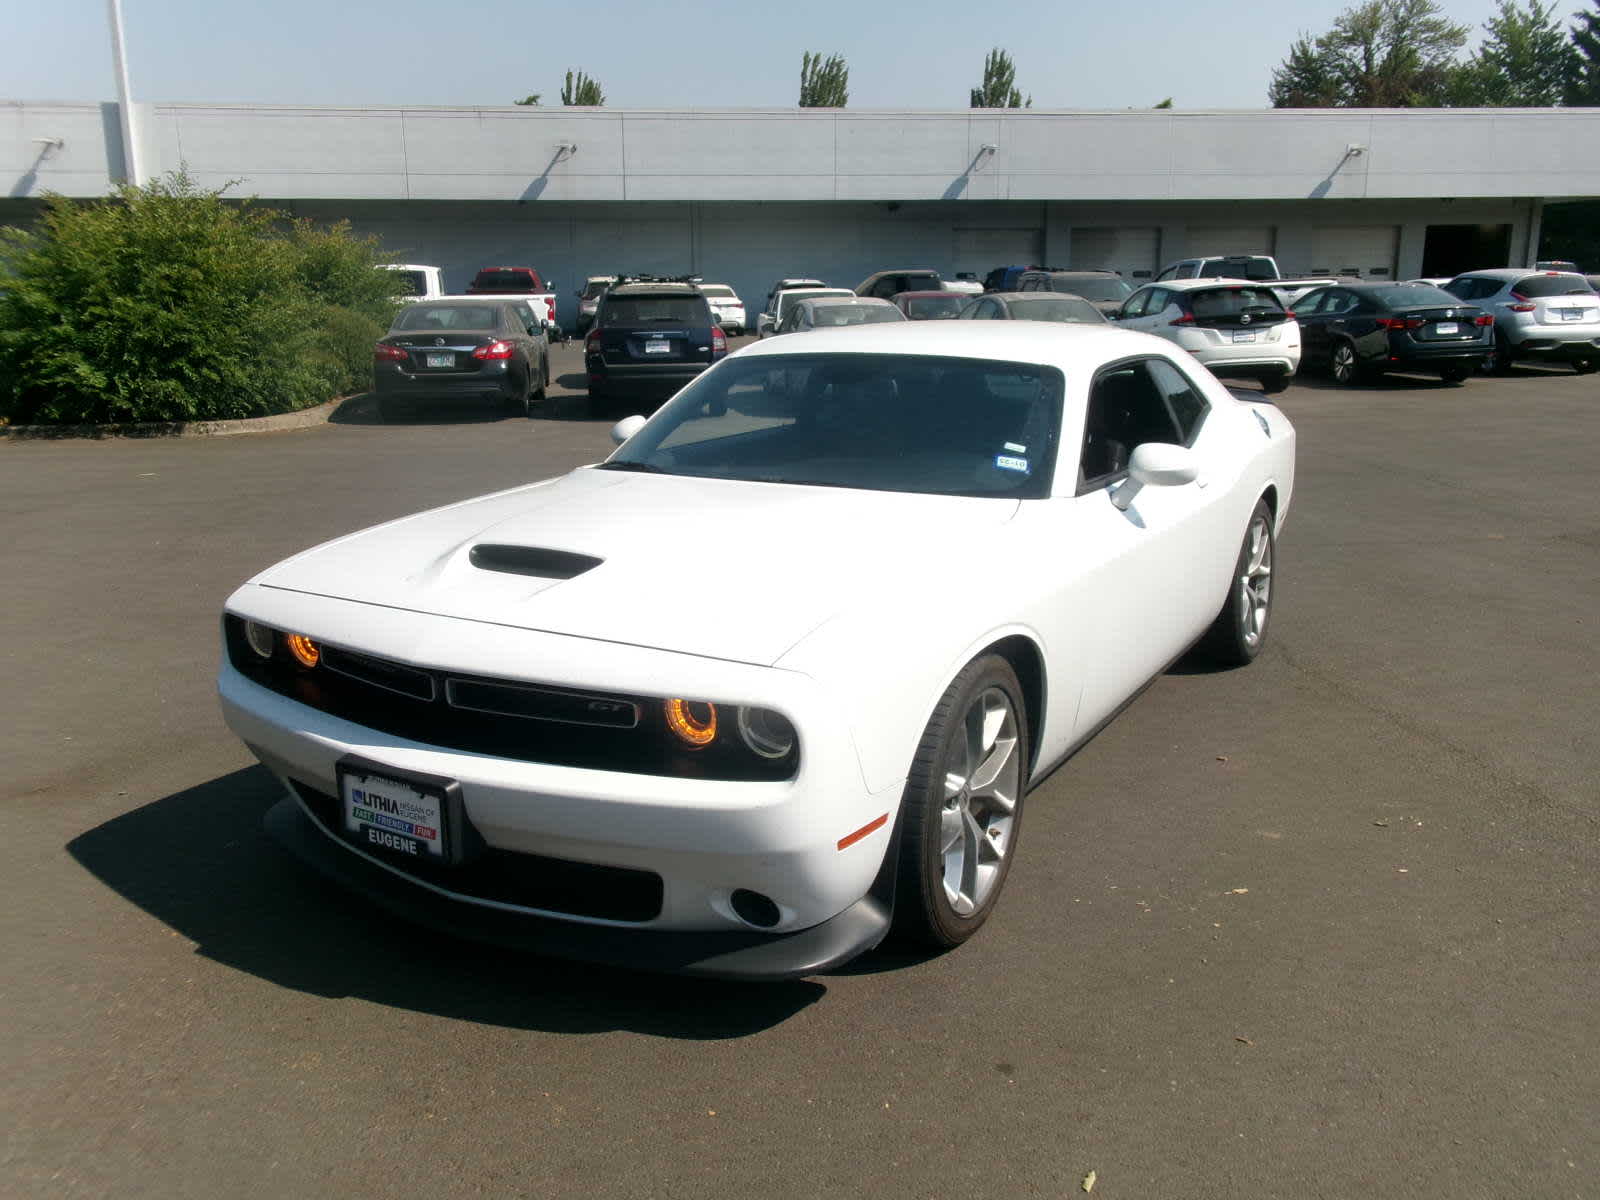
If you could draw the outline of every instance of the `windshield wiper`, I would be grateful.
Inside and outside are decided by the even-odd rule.
[[[595,469],[604,469],[645,473],[672,474],[664,468],[648,463],[630,460],[613,460],[597,464]]]

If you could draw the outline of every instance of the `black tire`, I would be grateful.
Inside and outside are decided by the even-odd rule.
[[[975,934],[993,912],[1016,852],[1028,774],[1031,733],[1021,687],[1009,662],[992,653],[972,660],[949,686],[931,716],[914,757],[902,801],[903,821],[899,852],[895,917],[897,931],[922,943],[946,950],[960,944]],[[1015,731],[999,773],[1007,780],[1016,775],[1008,812],[973,793],[972,784],[984,772],[966,767],[970,757],[969,718],[973,710],[992,701],[1009,712],[1010,724],[1000,720],[992,749],[981,746],[987,723],[980,719],[977,741],[981,767],[993,764],[990,754],[1000,754],[1006,727]],[[952,813],[960,842],[963,868],[970,848],[972,878],[969,911],[962,912],[947,891],[943,832]],[[949,781],[959,776],[966,780],[955,798],[948,797]],[[966,870],[961,870],[958,891],[969,886]],[[981,821],[972,811],[982,801],[986,811]],[[959,760],[964,776],[954,769]],[[992,860],[981,864],[986,851]]]
[[[1276,395],[1286,390],[1289,386],[1292,377],[1287,374],[1276,375],[1264,377],[1260,382],[1262,393],[1269,395]]]
[[[1582,375],[1594,373],[1600,365],[1600,361],[1593,358],[1578,358],[1573,361],[1573,366],[1576,373]]]
[[[1467,379],[1472,369],[1465,365],[1453,364],[1440,368],[1440,377],[1443,382],[1457,385]]]
[[[533,387],[530,379],[530,390],[523,407],[524,414],[530,418],[534,416],[536,407],[542,406],[545,402],[548,394],[549,372],[548,355],[541,357],[540,367],[537,376],[537,387]]]
[[[1496,330],[1494,348],[1485,360],[1481,369],[1487,374],[1504,374],[1509,371],[1513,360],[1513,355],[1509,343],[1502,333]]]
[[[1228,591],[1220,610],[1198,647],[1206,657],[1223,666],[1244,666],[1253,661],[1265,643],[1270,627],[1271,605],[1276,582],[1270,573],[1275,566],[1275,540],[1272,511],[1263,498],[1257,502],[1246,528],[1229,580]],[[1247,586],[1246,581],[1253,578],[1257,531],[1264,532],[1266,574],[1258,596],[1256,586]]]
[[[1369,373],[1362,365],[1353,343],[1347,340],[1340,340],[1333,346],[1330,357],[1330,369],[1335,381],[1344,386],[1358,386],[1368,381]]]

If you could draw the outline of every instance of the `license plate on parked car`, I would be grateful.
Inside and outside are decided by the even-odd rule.
[[[444,795],[428,784],[347,767],[339,773],[342,831],[364,848],[383,851],[395,856],[437,863],[448,861]]]
[[[1583,319],[1585,310],[1578,308],[1559,309],[1563,321],[1579,321]]]
[[[665,354],[671,352],[671,343],[665,340],[658,340],[644,343],[644,351],[648,354]]]
[[[455,355],[451,353],[428,353],[426,357],[427,366],[431,368],[448,368],[455,366]]]
[[[1232,335],[1232,341],[1235,343],[1252,343],[1256,341],[1256,336],[1255,332],[1234,331]]]
[[[1435,332],[1440,335],[1453,335],[1459,333],[1459,325],[1455,322],[1438,322],[1435,326]]]

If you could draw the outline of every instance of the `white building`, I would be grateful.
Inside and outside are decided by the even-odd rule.
[[[443,266],[448,288],[460,288],[481,265],[534,265],[559,285],[567,306],[585,276],[622,270],[695,274],[729,283],[756,305],[776,277],[806,274],[851,287],[872,271],[894,265],[982,273],[1004,263],[1113,268],[1134,280],[1190,254],[1273,252],[1288,273],[1358,272],[1369,278],[1402,278],[1534,260],[1543,202],[1600,196],[1600,109],[1117,111],[632,110],[545,108],[302,108],[247,105],[145,104],[134,106],[146,178],[184,166],[202,187],[224,185],[321,222],[345,217],[408,260]],[[0,101],[0,222],[25,222],[46,190],[79,197],[104,195],[125,173],[117,105]]]

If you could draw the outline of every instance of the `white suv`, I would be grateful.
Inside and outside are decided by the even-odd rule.
[[[745,304],[729,285],[714,283],[700,283],[699,290],[706,298],[714,316],[727,334],[736,335],[745,331],[748,327]]]
[[[1477,305],[1495,318],[1496,348],[1485,368],[1503,370],[1515,359],[1569,362],[1580,375],[1593,372],[1600,363],[1600,298],[1584,276],[1569,272],[1508,269],[1478,270],[1457,276],[1443,288],[1461,300]]]
[[[1221,377],[1257,379],[1266,393],[1282,392],[1297,371],[1301,356],[1300,326],[1272,288],[1261,283],[1235,279],[1175,279],[1145,286],[1128,298],[1113,318],[1120,327],[1150,333],[1176,343]]]

